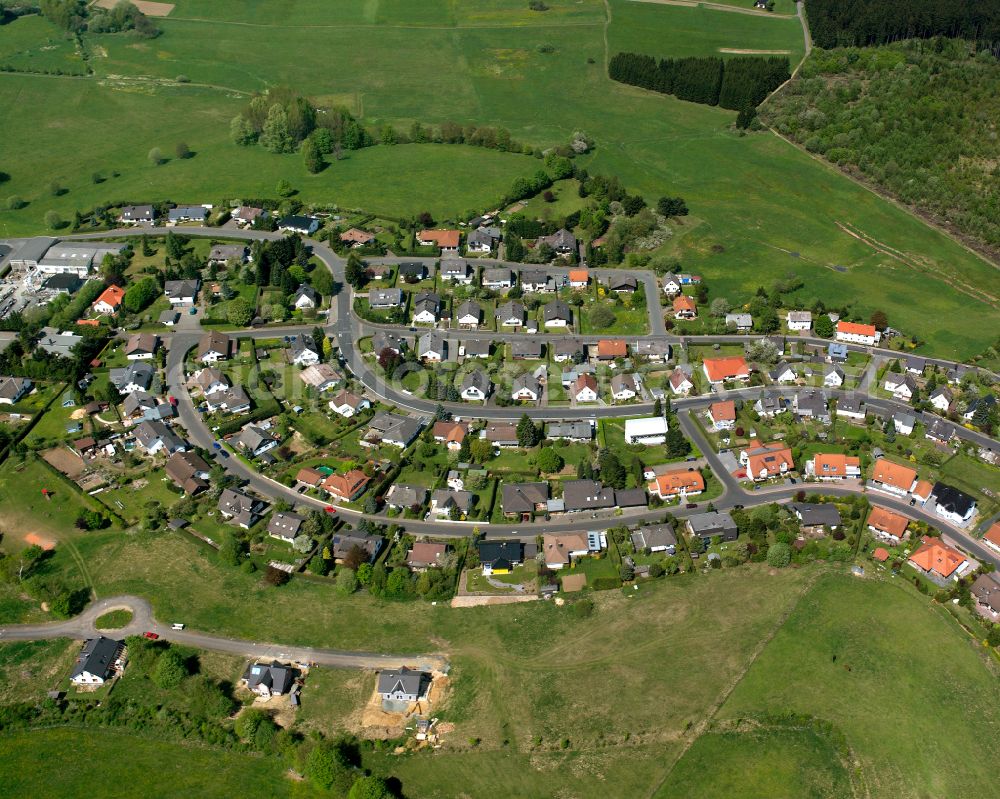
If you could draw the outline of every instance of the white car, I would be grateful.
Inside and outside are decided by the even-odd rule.
[[[171,625],[171,629],[176,631],[180,631],[184,629],[185,625],[182,623],[174,623]]]

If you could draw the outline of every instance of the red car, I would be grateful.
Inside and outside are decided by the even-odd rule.
[[[160,637],[156,632],[148,631],[143,633],[144,637],[151,640],[156,640]]]
[[[332,506],[326,506],[325,508],[325,512],[332,514],[336,513],[336,508]]]

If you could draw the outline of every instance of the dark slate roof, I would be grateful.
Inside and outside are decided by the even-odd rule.
[[[802,525],[813,526],[823,525],[833,527],[839,526],[841,522],[840,512],[834,504],[830,503],[811,504],[807,503],[793,503],[789,506],[800,518]]]
[[[615,493],[613,488],[603,486],[600,482],[592,480],[574,480],[564,482],[564,498],[566,511],[587,510],[613,507],[615,503]]]
[[[955,488],[940,482],[936,482],[933,488],[932,493],[938,506],[948,511],[964,517],[974,508],[976,503],[974,498]]]
[[[504,483],[502,487],[502,508],[505,513],[531,513],[537,504],[544,504],[549,498],[549,484],[545,482],[535,482],[531,483]]]
[[[383,694],[388,694],[400,691],[408,695],[419,697],[422,692],[422,688],[425,678],[424,673],[404,667],[399,670],[387,670],[380,672],[378,682],[378,693]]]
[[[251,664],[243,676],[247,681],[248,687],[252,689],[261,684],[265,685],[274,693],[282,694],[287,693],[293,682],[297,672],[292,667],[282,664],[275,660],[268,664]]]
[[[523,544],[518,541],[484,541],[478,541],[479,560],[483,563],[493,563],[499,560],[506,560],[512,563],[521,562],[523,558]]]
[[[85,672],[106,678],[111,674],[117,654],[122,645],[121,641],[102,636],[87,640],[80,654],[75,662],[70,678],[74,678]]]
[[[676,546],[677,540],[674,528],[670,524],[649,525],[638,529],[631,534],[631,539],[634,547],[638,550],[649,548]]]
[[[619,507],[641,507],[647,505],[647,498],[645,489],[641,488],[633,489],[616,489],[614,493],[615,499],[615,504]]]

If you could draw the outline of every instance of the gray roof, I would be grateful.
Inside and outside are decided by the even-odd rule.
[[[391,486],[386,495],[386,500],[391,504],[400,507],[409,507],[422,504],[426,500],[427,494],[427,488],[420,486],[398,483]]]
[[[971,592],[976,598],[978,602],[988,607],[995,612],[1000,612],[1000,582],[996,574],[982,574],[976,579],[971,588]]]
[[[567,511],[587,510],[613,507],[615,504],[614,489],[602,485],[599,481],[589,480],[573,480],[564,482],[563,487],[563,497]]]
[[[482,283],[508,283],[512,284],[514,277],[511,269],[504,267],[488,268],[483,270]]]
[[[195,280],[171,280],[164,283],[164,295],[170,297],[182,297],[193,296],[197,293],[199,286],[199,281]]]
[[[316,344],[313,338],[310,334],[302,334],[295,337],[289,344],[289,350],[292,360],[306,354],[311,353],[317,356],[321,356],[321,350]]]
[[[369,430],[377,432],[383,440],[401,441],[406,445],[415,438],[422,426],[421,420],[386,412],[380,412],[373,417],[369,424]]]
[[[147,392],[141,390],[130,393],[125,399],[123,403],[123,409],[126,415],[130,416],[138,412],[155,408],[158,404],[158,400]]]
[[[442,277],[467,277],[469,272],[468,263],[462,259],[445,259],[441,262],[440,273]]]
[[[469,233],[467,237],[467,244],[470,246],[477,244],[485,244],[492,248],[495,237],[486,230],[476,230]]]
[[[832,503],[821,503],[817,504],[805,503],[791,503],[790,507],[800,519],[803,526],[827,526],[834,528],[841,524],[841,517],[838,508]]]
[[[537,378],[533,374],[525,373],[515,378],[512,385],[512,393],[517,393],[523,389],[529,389],[539,397],[542,392],[542,388]]]
[[[242,492],[231,489],[224,489],[221,494],[218,503],[219,510],[232,516],[237,516],[248,513],[252,516],[259,515],[267,507],[265,503]]]
[[[432,502],[439,508],[449,508],[456,505],[462,513],[467,513],[471,509],[474,498],[474,493],[467,491],[458,491],[450,489],[437,489],[432,492],[431,497]]]
[[[585,345],[579,340],[572,338],[560,338],[553,342],[553,353],[557,355],[566,355],[571,357],[577,353],[585,354]]]
[[[157,441],[162,441],[165,449],[172,451],[184,448],[184,442],[169,428],[160,421],[147,420],[140,423],[135,429],[135,435],[141,446],[147,450],[155,445]]]
[[[428,353],[437,353],[444,356],[446,349],[446,343],[444,338],[438,333],[434,331],[430,331],[420,336],[418,342],[418,356],[422,356]]]
[[[402,304],[402,293],[401,289],[395,288],[379,289],[381,288],[371,288],[368,293],[369,306],[374,307],[384,307],[388,306],[397,307]]]
[[[520,281],[522,285],[532,285],[547,284],[550,279],[546,270],[535,269],[537,270],[523,270],[520,274]]]
[[[537,241],[539,245],[543,243],[547,244],[556,250],[563,249],[575,249],[577,245],[577,241],[574,235],[565,229],[561,229],[549,236],[539,237]]]
[[[512,342],[511,347],[512,356],[517,357],[535,359],[542,358],[543,342],[540,340],[532,338],[527,338],[523,340],[519,339]]]
[[[253,453],[263,446],[271,442],[277,442],[277,439],[271,433],[251,424],[244,427],[238,435],[233,440],[234,444],[251,453]]]
[[[694,515],[688,518],[688,523],[695,535],[708,536],[729,534],[735,537],[737,530],[735,523],[728,512],[711,511]]]
[[[272,693],[281,694],[287,693],[291,687],[297,674],[296,670],[275,660],[268,664],[251,664],[244,674],[244,678],[247,682],[249,688],[253,689],[260,685],[266,685]]]
[[[486,395],[489,391],[491,382],[486,373],[479,369],[476,369],[466,374],[461,383],[460,390],[462,392],[469,388],[476,388]]]
[[[560,300],[554,300],[544,305],[543,311],[543,318],[545,322],[562,319],[568,322],[571,320],[571,312],[568,304]]]
[[[422,292],[414,298],[412,305],[412,313],[416,314],[422,311],[428,311],[436,316],[439,312],[441,301],[439,294],[431,292]]]
[[[387,670],[380,672],[378,680],[378,693],[385,694],[402,693],[408,696],[419,697],[422,692],[422,686],[425,679],[423,673],[403,667],[399,670]]]
[[[202,206],[179,206],[168,211],[168,218],[172,221],[177,221],[185,219],[203,219],[207,217],[209,210]]]
[[[916,420],[914,415],[908,413],[898,412],[892,416],[894,422],[905,427],[912,427],[915,423]]]
[[[508,301],[497,308],[495,315],[502,323],[510,319],[515,319],[520,322],[524,322],[525,310],[524,305],[518,301]]]
[[[243,260],[246,254],[246,245],[216,245],[211,248],[209,259],[214,260],[228,261],[232,259]]]
[[[127,367],[109,369],[109,381],[119,390],[130,384],[138,385],[145,389],[149,387],[156,372],[155,366],[145,361],[131,361]]]
[[[661,524],[659,525],[651,525],[642,527],[631,533],[631,540],[636,550],[653,549],[664,547],[675,547],[677,542],[676,535],[673,528],[670,524]]]
[[[269,534],[283,538],[293,538],[297,536],[301,527],[305,520],[304,517],[294,513],[284,512],[277,512],[272,517],[267,526],[267,531]]]
[[[467,356],[477,356],[488,357],[490,352],[491,344],[490,340],[480,339],[475,339],[463,342],[464,349]]]
[[[306,297],[314,303],[319,302],[319,295],[313,287],[307,284],[300,284],[292,298],[293,303],[301,297]]]
[[[466,316],[472,316],[476,318],[477,322],[481,320],[482,316],[482,310],[480,304],[473,300],[467,300],[459,305],[454,315],[456,321],[461,319]]]
[[[669,358],[671,353],[671,345],[666,342],[654,340],[643,340],[634,342],[631,348],[633,355],[654,356]]]
[[[553,439],[560,438],[582,439],[589,440],[593,435],[593,427],[589,421],[583,420],[572,421],[549,423],[547,430],[546,436]]]
[[[71,675],[71,679],[77,677],[86,672],[106,679],[112,672],[117,654],[123,645],[121,641],[101,636],[86,641],[82,650],[75,662]]]
[[[536,505],[546,503],[549,498],[549,484],[545,482],[534,482],[530,483],[502,483],[502,508],[504,513],[529,513],[534,511]]]

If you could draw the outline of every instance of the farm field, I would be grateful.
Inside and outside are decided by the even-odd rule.
[[[525,156],[444,145],[377,146],[354,154],[309,177],[298,155],[275,156],[256,148],[237,148],[229,142],[228,123],[253,91],[278,81],[301,86],[318,99],[346,105],[372,126],[390,122],[406,128],[412,120],[502,125],[523,142],[545,146],[564,141],[579,128],[597,141],[595,152],[579,161],[588,171],[618,174],[628,187],[652,200],[665,193],[684,196],[692,210],[661,251],[707,279],[713,294],[740,304],[757,288],[794,271],[806,284],[791,300],[850,305],[862,317],[881,306],[892,324],[923,339],[927,353],[963,359],[984,349],[1000,318],[1000,310],[962,294],[962,284],[983,285],[996,278],[994,269],[949,239],[768,133],[735,136],[731,112],[677,101],[609,82],[605,75],[604,6],[596,0],[557,4],[540,14],[513,0],[459,4],[363,3],[359,1],[331,6],[320,3],[181,3],[161,24],[164,34],[149,43],[103,35],[94,78],[76,79],[0,74],[0,133],[9,146],[7,194],[18,194],[30,202],[23,210],[0,212],[8,233],[39,232],[45,211],[52,207],[64,216],[103,200],[131,198],[217,201],[228,196],[270,194],[279,179],[288,178],[304,201],[335,202],[389,215],[411,215],[425,209],[439,216],[490,206],[517,176],[533,173],[538,163]],[[609,50],[657,48],[662,55],[718,52],[719,48],[801,51],[802,35],[797,21],[706,9],[610,0]],[[188,143],[196,157],[152,167],[145,156],[153,145],[170,154],[177,140]],[[52,175],[70,190],[61,197],[51,197],[36,175]],[[121,174],[94,185],[91,173]],[[928,321],[949,318],[947,327]],[[56,122],[52,107],[64,109]]]

